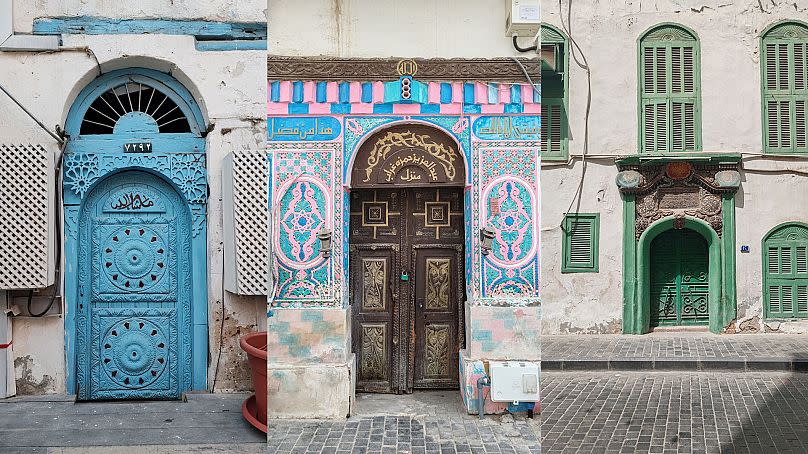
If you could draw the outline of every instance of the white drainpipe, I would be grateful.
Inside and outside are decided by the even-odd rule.
[[[59,46],[59,36],[49,36],[14,34],[13,25],[13,0],[0,0],[0,51],[35,51],[58,50]]]
[[[4,291],[0,291],[0,398],[4,398],[16,395],[15,376],[13,362],[12,337],[12,324],[7,301],[8,292]]]

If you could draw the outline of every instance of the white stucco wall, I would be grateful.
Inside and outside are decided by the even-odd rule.
[[[14,0],[14,27],[16,32],[31,33],[33,19],[45,17],[58,17],[89,16],[124,19],[193,19],[218,21],[261,22],[266,21],[265,10],[267,6],[265,0],[207,0],[203,1],[193,0],[144,0],[126,3],[126,7],[122,8],[120,3],[106,0]]]
[[[506,36],[505,22],[506,18],[505,5],[501,0],[416,0],[405,2],[394,0],[306,0],[304,7],[299,0],[269,0],[269,50],[271,54],[293,56],[316,55],[347,57],[389,57],[394,56],[486,58],[523,55],[513,49],[510,36]],[[519,42],[526,47],[531,39],[523,37]]]
[[[145,67],[170,72],[189,89],[200,105],[207,121],[216,126],[207,137],[207,160],[210,190],[208,221],[209,364],[208,381],[212,381],[218,353],[223,297],[225,305],[224,344],[216,387],[217,391],[246,390],[252,387],[246,357],[238,345],[238,337],[248,332],[266,329],[265,297],[239,297],[222,291],[222,160],[227,153],[245,149],[260,150],[264,148],[266,95],[265,51],[196,52],[193,37],[148,35],[126,36],[95,36],[73,35],[64,37],[63,46],[72,50],[50,53],[0,53],[0,82],[47,126],[62,125],[73,100],[83,87],[97,76],[99,69],[104,72],[124,67]],[[14,320],[14,341],[18,379],[37,384],[51,376],[51,384],[38,392],[60,393],[65,391],[64,318],[35,319],[19,317]],[[0,143],[43,143],[56,150],[57,144],[5,96],[0,93]],[[229,20],[262,20],[264,11],[253,2],[220,2],[211,4],[231,4]],[[201,14],[213,7],[203,1],[206,6],[189,8],[184,14]],[[155,7],[166,2],[140,2],[139,7]],[[240,13],[248,4],[253,4],[251,14]],[[93,11],[95,16],[113,12],[103,9]],[[220,10],[205,19],[220,19]],[[59,2],[76,6],[85,2]],[[175,3],[171,11],[181,10]]]
[[[596,274],[561,274],[560,222],[573,197],[581,175],[580,155],[583,151],[587,85],[586,73],[570,58],[569,103],[570,153],[575,165],[543,164],[542,173],[543,333],[620,332],[622,317],[622,234],[622,201],[614,181],[617,171],[613,157],[638,153],[638,100],[637,45],[639,37],[652,26],[666,22],[677,23],[693,29],[701,41],[702,133],[704,151],[729,151],[745,153],[741,188],[736,198],[737,245],[751,245],[751,254],[736,253],[737,267],[738,319],[762,314],[760,240],[770,228],[787,220],[808,220],[808,210],[800,195],[803,186],[808,186],[808,176],[783,171],[780,175],[750,169],[781,168],[787,161],[792,169],[807,169],[800,161],[755,157],[762,153],[759,34],[769,26],[783,19],[808,20],[808,3],[789,1],[728,0],[720,3],[690,0],[612,0],[599,2],[574,2],[571,20],[566,17],[567,3],[563,2],[564,22],[571,25],[573,36],[585,54],[591,69],[592,103],[589,125],[589,158],[580,212],[600,212],[600,271]],[[542,13],[545,22],[563,30],[558,3],[544,2]]]

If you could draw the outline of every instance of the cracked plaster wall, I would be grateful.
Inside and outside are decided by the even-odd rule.
[[[542,193],[554,195],[544,197],[542,206],[543,334],[621,332],[623,287],[622,282],[622,202],[614,180],[617,172],[614,156],[635,154],[638,150],[637,91],[637,39],[650,27],[665,22],[679,23],[695,30],[701,44],[702,132],[704,151],[729,151],[756,154],[762,153],[759,35],[768,26],[784,19],[808,20],[808,1],[753,0],[708,2],[684,0],[627,0],[623,1],[573,2],[571,25],[573,36],[586,54],[592,72],[592,104],[589,125],[589,159],[579,211],[600,213],[600,273],[561,274],[561,221],[573,198],[581,176],[580,159],[573,165],[544,164],[542,168]],[[756,324],[762,331],[762,272],[760,242],[767,231],[781,222],[792,220],[808,220],[804,188],[808,190],[808,164],[799,161],[751,157],[744,159],[741,188],[736,198],[736,252],[743,245],[751,245],[751,254],[736,253],[739,322],[758,317],[745,325]],[[583,148],[587,85],[586,73],[571,58],[569,94],[570,155],[581,155]],[[543,20],[563,30],[558,2],[545,1],[542,5]],[[781,330],[807,330],[797,323],[776,326]],[[568,1],[562,1],[565,24]]]
[[[265,14],[267,6],[264,0],[204,0],[142,0],[135,2],[127,2],[125,8],[121,8],[121,3],[105,0],[13,0],[14,8],[14,30],[19,33],[31,33],[33,19],[46,17],[77,16],[92,16],[125,19],[190,19],[229,22],[233,21],[246,22],[262,22],[266,20]]]
[[[246,356],[238,344],[238,335],[266,329],[265,297],[242,297],[222,291],[222,159],[230,151],[246,149],[259,150],[264,149],[266,96],[265,51],[197,52],[193,37],[148,35],[126,36],[89,36],[71,35],[64,38],[64,46],[70,48],[90,48],[105,72],[123,67],[146,67],[170,72],[189,89],[200,104],[207,121],[216,125],[207,138],[207,156],[210,190],[208,213],[208,239],[209,345],[208,383],[212,382],[218,355],[223,296],[225,304],[224,342],[216,385],[216,391],[249,390],[251,386]],[[0,53],[0,82],[47,126],[62,125],[73,100],[82,88],[98,75],[96,59],[84,51],[64,51],[51,53]],[[16,318],[13,325],[16,369],[20,391],[65,393],[64,327],[62,318],[31,319]],[[0,143],[42,143],[54,150],[58,149],[57,144],[4,95],[0,95]],[[48,376],[47,386],[40,386]]]

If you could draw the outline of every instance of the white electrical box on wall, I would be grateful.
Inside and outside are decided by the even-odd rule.
[[[535,402],[539,400],[539,367],[537,363],[521,361],[490,361],[489,366],[489,372],[491,383],[491,399],[495,402]]]
[[[255,151],[240,151],[231,153],[225,157],[223,168],[223,201],[225,288],[229,292],[241,295],[267,295],[268,255],[267,231],[268,217],[268,160],[265,152]]]
[[[56,245],[54,222],[55,206],[54,152],[41,145],[18,145],[0,144],[0,290],[23,289],[42,289],[54,284],[55,277]]]
[[[506,22],[507,30],[506,35],[511,36],[515,35],[521,37],[534,37],[539,33],[541,20],[541,13],[540,0],[505,0],[507,16]]]

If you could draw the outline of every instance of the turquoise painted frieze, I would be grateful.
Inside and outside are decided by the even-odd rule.
[[[540,140],[540,116],[525,116],[505,115],[503,116],[483,116],[475,119],[472,127],[474,135],[477,139],[484,140],[493,140],[497,141],[506,140]]]
[[[269,118],[267,128],[269,141],[327,141],[336,139],[341,134],[341,123],[337,118],[325,116],[323,117],[273,117]]]

